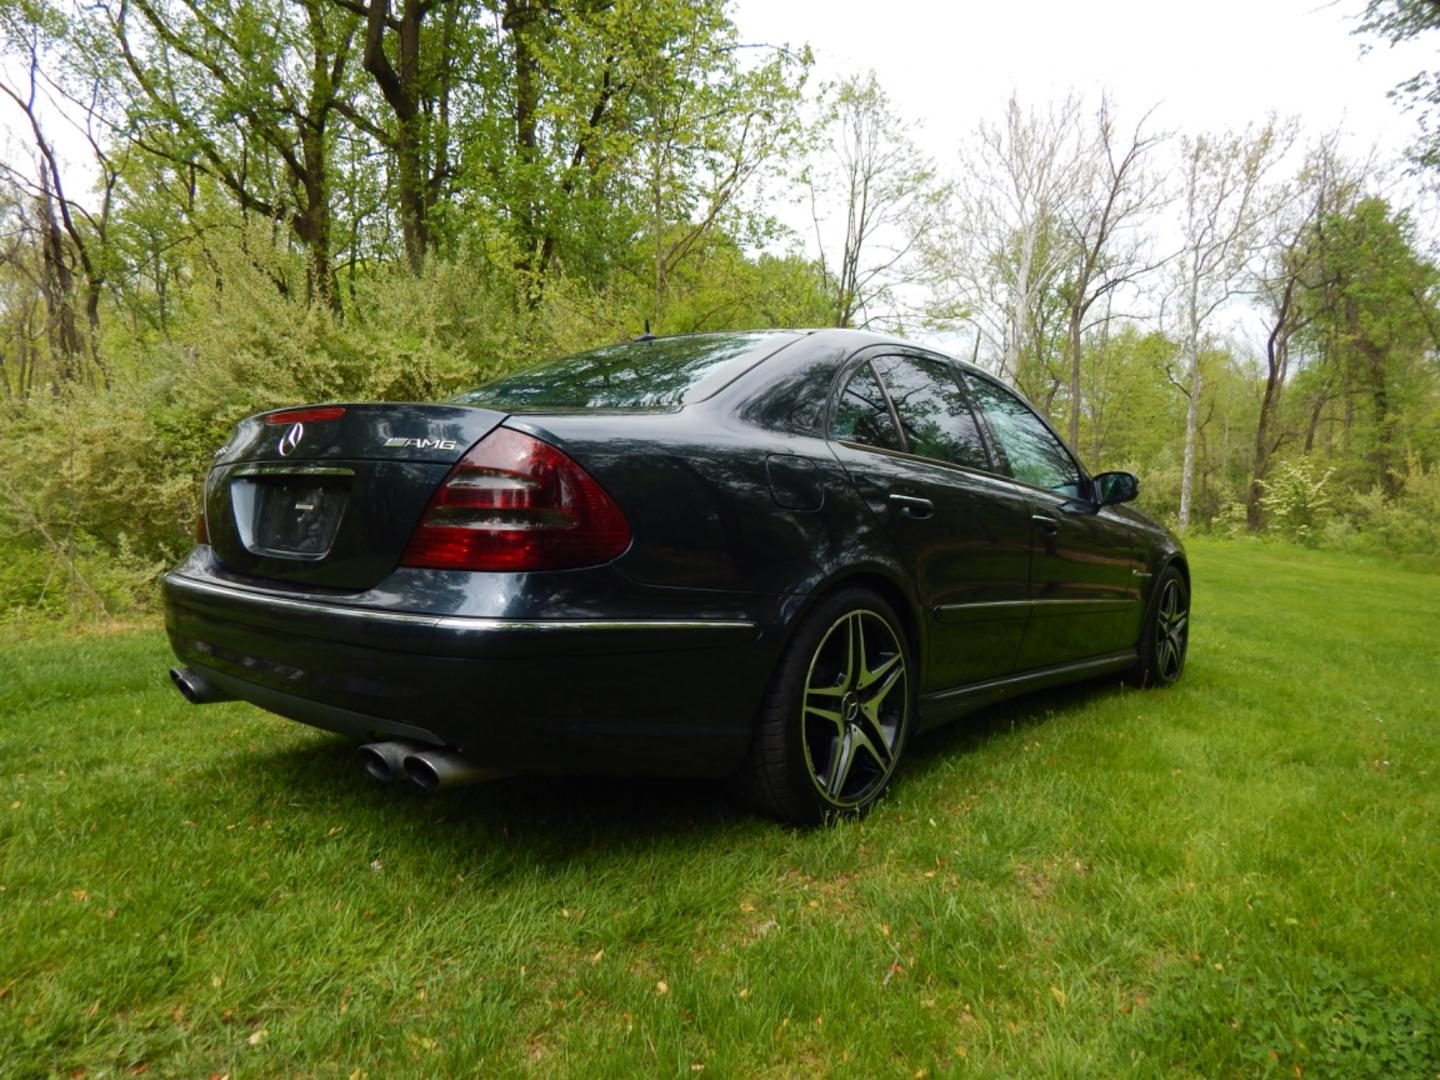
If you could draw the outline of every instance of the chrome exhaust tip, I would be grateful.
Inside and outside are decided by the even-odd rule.
[[[406,774],[421,787],[431,791],[446,789],[498,778],[507,775],[500,771],[480,766],[461,754],[448,750],[428,749],[412,752],[405,756],[403,763]]]
[[[423,749],[421,744],[404,741],[392,740],[361,745],[356,752],[357,762],[367,775],[379,782],[388,782],[406,777],[405,760],[408,756]]]
[[[192,704],[198,705],[216,702],[234,700],[232,696],[225,692],[197,673],[187,667],[169,668],[169,677],[183,697]]]

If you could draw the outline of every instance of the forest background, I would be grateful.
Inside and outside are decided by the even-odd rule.
[[[943,157],[931,153],[871,70],[820,79],[807,46],[751,42],[723,0],[246,0],[103,0],[89,4],[27,0],[0,9],[0,105],[12,133],[0,171],[0,603],[7,618],[121,616],[151,604],[155,577],[189,545],[200,476],[236,420],[257,410],[305,401],[444,398],[525,363],[641,334],[778,326],[857,326],[926,338],[1003,375],[1043,410],[1092,468],[1128,468],[1142,475],[1142,504],[1178,528],[1366,551],[1440,567],[1440,242],[1420,211],[1440,174],[1440,78],[1423,70],[1394,90],[1420,133],[1403,161],[1354,150],[1353,141],[1271,112],[1238,129],[1171,130],[1162,107],[1080,92],[1011,100]],[[1421,0],[1374,0],[1354,13],[1355,49],[1440,40],[1440,6]]]

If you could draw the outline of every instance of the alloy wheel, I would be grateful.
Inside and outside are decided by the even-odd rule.
[[[1156,621],[1155,661],[1157,670],[1163,680],[1168,683],[1178,679],[1184,662],[1188,633],[1188,608],[1181,583],[1178,579],[1172,578],[1165,582],[1159,602]]]
[[[810,779],[825,802],[840,810],[861,806],[880,792],[893,771],[908,724],[910,699],[905,654],[898,635],[886,619],[872,610],[853,610],[838,618],[821,638],[813,654],[806,677],[800,719],[805,761]]]

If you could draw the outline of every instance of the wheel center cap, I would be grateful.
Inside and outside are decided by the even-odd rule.
[[[858,695],[853,691],[848,691],[841,700],[841,714],[845,723],[853,723],[857,719],[860,709],[860,701]]]

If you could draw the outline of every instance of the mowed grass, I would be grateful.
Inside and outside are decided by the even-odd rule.
[[[344,742],[235,703],[192,709],[166,683],[167,649],[160,631],[9,641],[0,659],[0,1075],[379,1077],[411,1075],[758,1076],[1437,1076],[1440,1068],[1440,579],[1352,558],[1273,547],[1193,543],[1195,595],[1191,664],[1179,687],[1146,693],[1109,681],[1017,701],[918,741],[897,788],[866,822],[801,833],[738,813],[713,784],[515,779],[441,796],[363,780]]]

